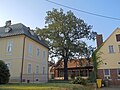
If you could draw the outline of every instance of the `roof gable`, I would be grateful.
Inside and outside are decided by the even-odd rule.
[[[112,33],[100,46],[101,47],[100,50],[104,48],[105,46],[109,44],[110,45],[115,44],[116,40],[116,34],[120,34],[120,28],[116,28]]]

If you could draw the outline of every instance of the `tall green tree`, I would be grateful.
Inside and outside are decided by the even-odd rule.
[[[88,64],[90,65],[90,63],[92,60],[92,54],[95,49],[95,47],[89,46],[85,43],[84,42],[84,46],[81,48],[77,50],[76,49],[77,53],[75,53],[76,59],[80,60],[79,61],[79,63],[82,67],[82,62],[80,62],[84,59],[88,60]]]
[[[103,53],[104,52],[99,52],[99,51],[102,46],[102,45],[98,47],[92,54],[92,58],[94,71],[94,77],[96,82],[96,79],[100,78],[99,77],[98,73],[98,69],[101,64],[103,64],[103,60],[101,56]]]
[[[76,53],[80,52],[81,52],[81,54],[84,49],[85,44],[86,44],[82,39],[86,38],[87,39],[91,40],[92,38],[94,41],[96,33],[96,32],[91,31],[92,26],[91,25],[87,25],[82,19],[76,17],[71,11],[67,11],[65,14],[63,11],[63,9],[58,10],[56,9],[51,10],[53,11],[48,11],[45,20],[46,25],[45,28],[42,29],[36,28],[37,29],[36,33],[40,35],[42,39],[43,39],[47,40],[50,48],[50,53],[52,57],[62,57],[60,58],[64,59],[64,80],[68,80],[67,63],[69,58],[73,57],[77,54]]]

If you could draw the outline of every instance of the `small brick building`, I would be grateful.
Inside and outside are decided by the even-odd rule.
[[[78,60],[72,59],[68,61],[68,78],[71,79],[71,75],[74,75],[76,78],[77,76],[86,77],[86,78],[91,74],[89,73],[93,70],[93,66],[91,62],[90,64],[89,61],[85,59]],[[54,76],[55,79],[65,79],[63,78],[64,76],[64,62],[65,61],[61,60],[57,62],[55,66],[51,69],[51,73],[55,75],[51,75]]]

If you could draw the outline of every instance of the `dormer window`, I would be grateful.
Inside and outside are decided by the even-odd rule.
[[[38,36],[38,39],[41,40],[41,38],[42,37]]]
[[[10,27],[6,27],[5,30],[6,33],[10,31],[12,29]]]
[[[34,35],[34,31],[33,30],[29,30],[30,34],[33,35]]]

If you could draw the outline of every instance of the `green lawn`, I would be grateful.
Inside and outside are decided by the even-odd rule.
[[[48,83],[36,84],[32,84],[28,83],[30,84],[10,84],[0,85],[0,90],[94,90],[94,87],[91,85],[84,86],[80,85],[65,83]]]

